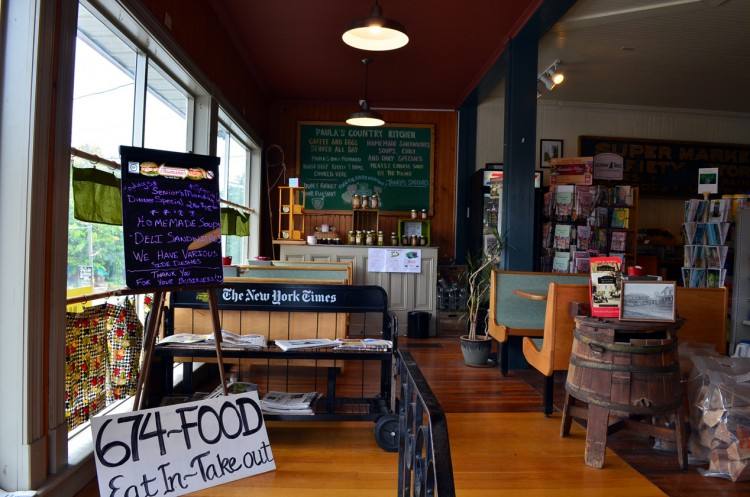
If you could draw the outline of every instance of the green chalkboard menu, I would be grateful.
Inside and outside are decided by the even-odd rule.
[[[121,146],[120,151],[122,164],[121,177],[126,284],[132,289],[165,289],[192,286],[206,287],[220,284],[224,281],[221,256],[220,205],[218,174],[219,158],[213,157]]]
[[[298,169],[302,185],[306,187],[306,210],[351,210],[352,196],[356,194],[365,195],[379,194],[382,211],[407,211],[413,209],[431,209],[434,131],[432,125],[390,125],[374,128],[355,127],[344,124],[315,122],[300,122],[298,126]]]

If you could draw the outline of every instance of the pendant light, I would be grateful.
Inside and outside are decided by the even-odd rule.
[[[355,126],[368,127],[382,126],[386,123],[380,114],[374,111],[370,110],[367,100],[368,66],[372,60],[364,57],[361,61],[365,68],[364,87],[363,98],[359,102],[360,110],[351,114],[346,121],[347,124]]]
[[[371,51],[383,51],[394,50],[403,47],[409,42],[409,38],[403,25],[393,20],[383,17],[382,10],[377,0],[376,0],[369,17],[365,19],[359,20],[354,22],[349,29],[342,34],[342,40],[348,45],[359,49]]]

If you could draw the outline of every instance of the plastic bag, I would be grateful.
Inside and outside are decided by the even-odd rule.
[[[693,366],[688,382],[688,396],[690,404],[690,420],[692,431],[689,445],[691,454],[696,459],[708,461],[709,465],[708,470],[699,470],[705,476],[721,477],[735,481],[750,480],[750,358],[731,358],[722,356],[694,354],[690,359]]]

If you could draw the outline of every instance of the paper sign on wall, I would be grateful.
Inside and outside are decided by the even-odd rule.
[[[698,193],[711,193],[715,194],[718,193],[718,168],[699,168],[698,173]]]
[[[92,417],[94,451],[100,495],[111,497],[147,496],[152,497],[168,496],[173,497],[276,469],[262,414],[257,392],[242,393],[199,401],[108,416]]]
[[[368,259],[367,268],[368,272],[408,273],[421,273],[421,249],[397,248],[370,248],[368,251]]]

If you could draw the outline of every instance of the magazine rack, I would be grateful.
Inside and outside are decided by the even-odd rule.
[[[338,421],[359,420],[378,421],[375,432],[378,443],[384,450],[397,451],[397,418],[395,414],[395,396],[392,379],[395,375],[394,355],[397,348],[397,319],[388,309],[388,299],[384,290],[377,286],[276,284],[266,283],[225,283],[218,291],[218,310],[223,311],[259,311],[269,313],[269,321],[272,313],[325,313],[362,314],[363,321],[377,313],[382,323],[382,338],[393,342],[392,350],[363,350],[297,349],[284,352],[271,342],[273,337],[269,337],[269,345],[266,349],[251,350],[223,345],[223,355],[225,359],[308,360],[321,361],[327,371],[325,393],[315,405],[315,415],[263,415],[268,419],[303,421],[334,420]],[[173,366],[175,358],[186,359],[183,384],[191,385],[192,364],[190,360],[203,362],[212,357],[214,349],[205,345],[169,343],[157,345],[155,355],[160,358],[160,372],[163,382],[163,395],[169,395],[173,389]],[[364,385],[366,371],[363,364],[361,397],[339,397],[336,392],[337,376],[343,361],[379,361],[379,392],[367,398]],[[166,313],[165,335],[174,334],[174,308],[208,309],[208,303],[202,291],[180,291],[171,293],[170,306]],[[311,374],[316,374],[320,366],[311,367]]]

